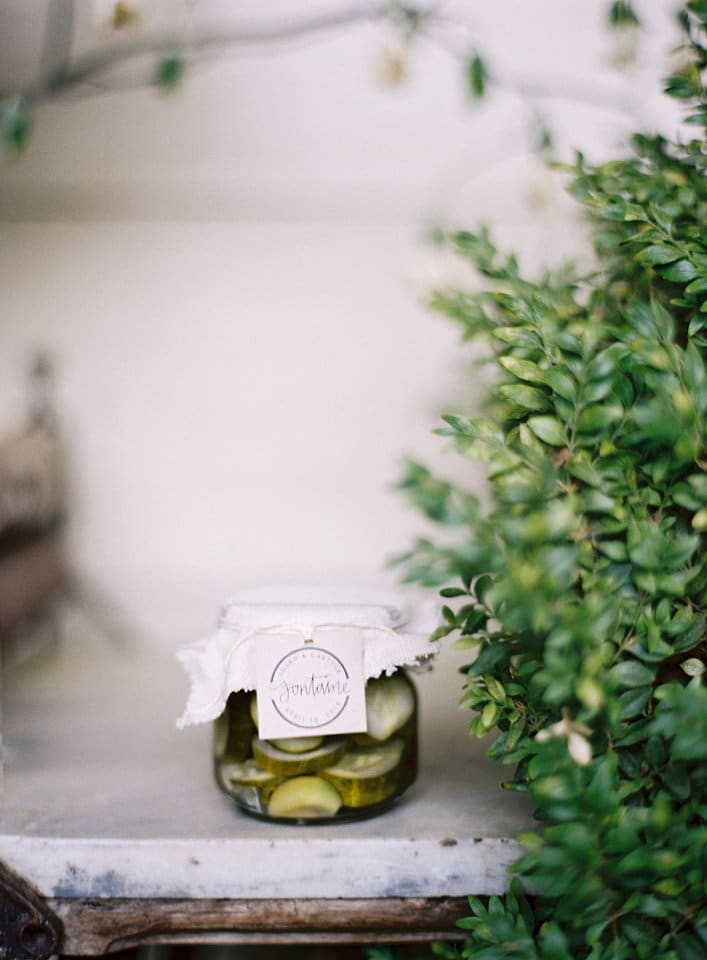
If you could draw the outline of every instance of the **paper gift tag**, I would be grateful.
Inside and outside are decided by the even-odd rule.
[[[360,732],[366,731],[365,686],[363,671],[363,635],[356,627],[332,627],[315,628],[311,641],[289,633],[270,633],[256,645],[256,667],[259,735],[261,739],[271,739]]]

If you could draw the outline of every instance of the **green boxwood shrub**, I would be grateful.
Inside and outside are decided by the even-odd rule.
[[[538,281],[524,278],[514,257],[500,254],[486,230],[454,233],[448,240],[485,280],[481,291],[443,290],[433,295],[433,306],[460,324],[465,341],[485,338],[498,374],[482,418],[450,413],[440,432],[460,456],[485,462],[494,504],[486,511],[469,491],[439,479],[422,464],[408,463],[402,486],[428,518],[455,531],[436,542],[421,539],[403,559],[408,579],[443,589],[445,622],[436,635],[454,634],[477,655],[466,669],[462,704],[473,711],[472,734],[496,733],[490,755],[509,768],[505,787],[529,792],[538,822],[537,831],[522,837],[526,852],[513,868],[517,877],[505,898],[470,899],[470,915],[459,924],[469,933],[464,947],[437,945],[436,955],[485,959],[702,960],[707,954],[707,691],[704,686],[707,499],[707,370],[707,204],[705,131],[707,108],[702,80],[706,62],[707,2],[692,0],[679,15],[686,51],[681,71],[666,82],[667,93],[684,101],[691,137],[673,143],[660,136],[635,135],[630,156],[592,168],[579,155],[571,169],[571,190],[591,220],[597,268],[588,276],[570,268],[548,272]]]

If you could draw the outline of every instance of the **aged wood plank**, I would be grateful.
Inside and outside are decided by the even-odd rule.
[[[49,899],[48,905],[62,921],[64,928],[64,953],[76,955],[98,955],[125,949],[138,944],[251,943],[344,943],[394,941],[402,942],[462,938],[455,922],[469,911],[466,897],[415,898],[378,899],[178,900],[111,900]]]

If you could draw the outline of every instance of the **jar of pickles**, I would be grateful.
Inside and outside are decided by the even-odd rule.
[[[432,651],[427,634],[406,631],[407,613],[399,602],[342,601],[327,594],[312,601],[310,592],[305,600],[289,597],[258,602],[240,595],[224,605],[215,634],[179,655],[192,679],[190,698],[179,726],[212,719],[214,772],[217,785],[244,811],[259,818],[286,823],[320,824],[368,817],[389,808],[415,780],[417,769],[417,695],[406,669],[427,659]]]
[[[269,818],[320,822],[335,819],[353,819],[386,809],[414,781],[417,769],[417,700],[413,683],[401,668],[392,675],[369,679],[365,688],[367,732],[337,735],[265,739],[259,738],[257,692],[240,691],[230,694],[224,711],[214,723],[214,768],[218,785],[248,812]]]

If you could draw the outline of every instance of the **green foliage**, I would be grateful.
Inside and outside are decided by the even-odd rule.
[[[432,943],[429,951],[423,954],[415,953],[415,960],[453,960],[461,960],[461,950],[456,945],[441,943]],[[412,956],[408,949],[391,946],[372,946],[364,948],[367,960],[403,960]]]
[[[489,79],[489,74],[485,62],[479,53],[475,52],[469,60],[467,71],[468,83],[468,88],[472,97],[478,100],[482,98],[486,91]]]
[[[471,914],[459,924],[469,932],[461,957],[494,960],[515,956],[532,960],[689,960],[707,955],[707,691],[704,687],[707,499],[707,195],[704,138],[672,143],[659,136],[637,135],[627,158],[590,168],[580,154],[571,168],[571,191],[591,218],[598,268],[590,277],[567,268],[531,281],[521,275],[515,258],[499,254],[486,230],[456,233],[448,240],[485,280],[482,291],[445,290],[434,294],[432,305],[460,325],[464,339],[485,339],[498,375],[482,418],[450,413],[439,432],[459,456],[486,464],[494,507],[484,512],[472,494],[437,478],[424,465],[409,464],[402,485],[427,517],[452,529],[442,545],[422,540],[402,560],[408,578],[441,589],[444,622],[434,636],[455,635],[458,645],[477,650],[466,670],[461,704],[473,712],[469,731],[480,736],[496,732],[490,755],[509,767],[507,787],[528,792],[540,826],[522,839],[527,851],[514,866],[518,879],[504,898],[470,899]],[[700,77],[706,62],[707,2],[688,2],[680,22]],[[684,102],[693,125],[706,115],[702,83],[691,69],[668,80],[665,88]]]
[[[632,5],[629,0],[615,0],[611,4],[608,13],[608,25],[612,28],[616,28],[628,26],[633,27],[640,25],[640,21]]]
[[[163,91],[169,93],[177,89],[181,84],[183,80],[185,71],[185,62],[183,58],[176,54],[172,54],[161,59],[158,64],[155,73],[155,84]]]
[[[16,99],[0,104],[0,130],[4,144],[9,152],[17,154],[24,149],[31,130],[31,119],[25,102],[21,97]]]

